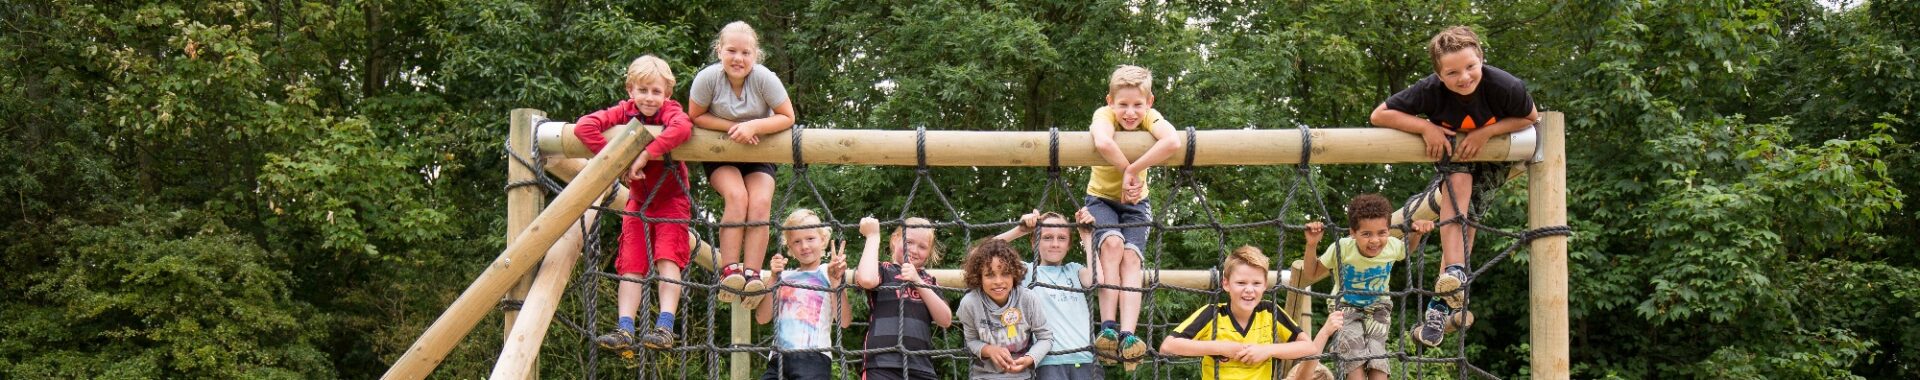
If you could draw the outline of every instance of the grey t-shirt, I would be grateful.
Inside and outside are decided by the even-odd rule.
[[[707,108],[707,112],[723,119],[738,122],[763,118],[771,116],[773,107],[787,103],[789,98],[782,82],[772,71],[760,64],[755,64],[743,83],[741,92],[736,95],[733,91],[722,65],[714,64],[706,67],[697,73],[691,85],[689,101]]]
[[[1039,362],[1045,359],[1047,353],[1051,350],[1053,337],[1041,305],[1045,301],[1017,286],[1009,296],[1008,305],[996,305],[982,291],[974,290],[964,295],[955,314],[956,319],[965,326],[963,332],[968,350],[977,355],[986,345],[997,345],[1007,348],[1013,358],[1034,356],[1035,364],[1018,373],[1007,373],[989,360],[975,358],[970,366],[970,378],[975,379],[1031,379]]]

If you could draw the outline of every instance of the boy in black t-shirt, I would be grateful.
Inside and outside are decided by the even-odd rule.
[[[1427,45],[1436,72],[1392,96],[1374,110],[1370,117],[1371,124],[1422,135],[1429,157],[1441,161],[1437,166],[1447,177],[1439,200],[1441,221],[1448,220],[1459,214],[1456,204],[1472,216],[1485,207],[1480,194],[1497,188],[1504,179],[1506,165],[1499,163],[1469,163],[1457,162],[1475,157],[1490,138],[1522,130],[1538,121],[1538,113],[1523,81],[1504,71],[1484,64],[1484,55],[1477,37],[1469,27],[1456,26],[1436,34]],[[1440,274],[1432,291],[1442,293],[1429,303],[1424,319],[1412,333],[1415,339],[1430,346],[1438,346],[1443,339],[1445,320],[1466,304],[1467,296],[1460,288],[1469,280],[1464,258],[1472,245],[1474,230],[1460,231],[1464,223],[1448,223],[1439,228],[1443,254]]]

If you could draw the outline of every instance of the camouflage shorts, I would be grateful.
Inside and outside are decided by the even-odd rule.
[[[1367,307],[1358,308],[1347,305],[1337,306],[1337,310],[1346,311],[1344,326],[1335,334],[1332,351],[1341,357],[1339,365],[1343,373],[1352,373],[1364,369],[1371,369],[1390,374],[1389,358],[1379,356],[1388,354],[1385,344],[1389,325],[1391,321],[1391,300],[1382,299]],[[1349,360],[1358,357],[1380,357],[1367,360]]]

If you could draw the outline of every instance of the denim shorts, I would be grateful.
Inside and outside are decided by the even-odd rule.
[[[1138,203],[1130,205],[1100,197],[1089,195],[1085,198],[1085,206],[1093,217],[1096,225],[1104,225],[1147,222],[1152,222],[1150,203],[1144,199]],[[1109,236],[1117,236],[1123,238],[1125,249],[1133,251],[1144,260],[1144,252],[1150,227],[1146,226],[1122,227],[1096,227],[1094,233],[1096,247]]]

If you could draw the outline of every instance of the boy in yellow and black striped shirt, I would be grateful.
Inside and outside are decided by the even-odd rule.
[[[1273,303],[1263,300],[1267,284],[1268,260],[1257,247],[1243,246],[1234,251],[1221,265],[1224,274],[1221,285],[1230,298],[1225,303],[1204,305],[1180,324],[1172,334],[1163,341],[1160,351],[1168,354],[1186,356],[1207,356],[1202,362],[1201,375],[1202,379],[1273,379],[1275,360],[1293,359],[1320,354],[1333,333],[1341,330],[1343,318],[1339,311],[1333,314],[1312,340],[1305,339],[1300,328]],[[1289,375],[1290,379],[1308,378],[1307,374],[1332,377],[1318,362],[1303,362]]]

